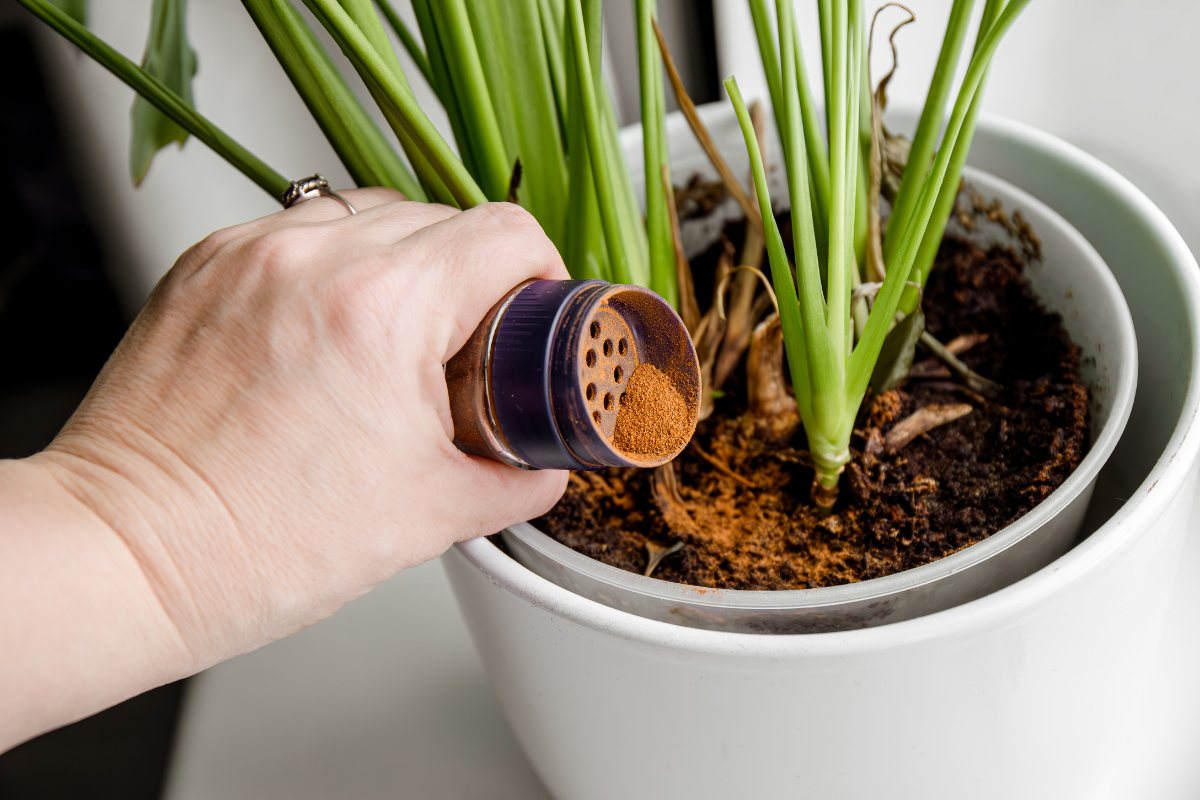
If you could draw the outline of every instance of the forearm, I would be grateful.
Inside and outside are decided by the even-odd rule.
[[[55,470],[44,458],[36,457],[19,461],[0,461],[0,626],[0,752],[43,731],[78,719],[143,691],[191,673],[196,665],[136,560],[119,536],[56,479]]]

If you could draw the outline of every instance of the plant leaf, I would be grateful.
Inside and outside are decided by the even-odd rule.
[[[916,207],[916,211],[909,219],[894,261],[888,263],[888,272],[861,338],[852,354],[848,372],[848,397],[860,396],[866,390],[879,352],[907,284],[920,242],[929,223],[959,135],[962,130],[971,105],[992,57],[1004,35],[1031,0],[1011,0],[999,15],[973,57],[965,75],[953,111],[946,125],[941,145]]]
[[[197,67],[196,56],[186,39],[186,0],[153,0],[151,28],[142,64],[144,70],[159,79],[189,105],[194,107],[191,83]],[[138,95],[131,110],[133,129],[130,154],[132,176],[136,186],[141,183],[156,152],[172,142],[178,142],[181,147],[188,137],[187,131],[168,118],[142,97]]]
[[[334,150],[358,186],[389,186],[402,192],[409,200],[428,201],[425,191],[392,147],[346,81],[315,34],[290,0],[243,0],[244,6]]]
[[[467,208],[487,202],[487,198],[459,158],[453,152],[416,101],[376,15],[367,5],[345,0],[345,7],[336,0],[303,0],[330,34],[357,71],[409,155],[409,159],[431,195],[440,202],[452,203],[461,208]],[[381,53],[372,42],[372,36],[379,36],[381,45],[387,45]],[[426,39],[427,51],[432,53],[432,39]],[[351,9],[358,17],[350,16]]]
[[[886,336],[869,383],[876,394],[881,394],[895,387],[907,376],[912,366],[917,345],[925,328],[925,317],[919,306],[892,329]]]
[[[275,199],[280,201],[289,181],[205,118],[157,78],[151,75],[109,45],[48,0],[16,0],[23,6],[91,58],[156,106]]]
[[[648,283],[648,275],[635,277],[632,267],[635,256],[630,246],[630,221],[621,211],[628,208],[629,193],[623,192],[628,186],[629,170],[615,140],[615,125],[605,112],[613,113],[600,72],[600,6],[598,0],[569,0],[567,7],[567,35],[572,60],[574,89],[583,115],[584,141],[591,165],[600,220],[609,256],[612,280],[618,284]],[[606,134],[612,134],[614,141],[608,141]]]
[[[896,259],[899,245],[909,219],[915,211],[919,197],[930,172],[930,167],[943,127],[947,104],[970,22],[974,0],[954,0],[934,74],[911,146],[910,157],[906,165],[898,194],[892,209],[892,217],[882,243],[885,264],[889,270]]]
[[[565,249],[568,194],[568,167],[561,126],[547,55],[539,8],[536,0],[466,0],[467,7],[493,105],[504,143],[513,161],[519,156],[523,171],[519,194],[520,204],[532,214],[560,250]]]
[[[72,18],[83,25],[87,26],[88,6],[88,0],[50,0],[51,3],[59,8]]]

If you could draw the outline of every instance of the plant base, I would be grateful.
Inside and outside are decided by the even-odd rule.
[[[1044,311],[1033,297],[1019,257],[1010,250],[983,251],[974,245],[948,239],[943,246],[924,301],[928,330],[944,342],[972,335],[976,343],[961,356],[973,369],[1002,383],[1003,391],[994,399],[979,397],[952,380],[936,362],[918,361],[907,384],[870,402],[851,445],[856,452],[841,482],[841,498],[833,514],[822,515],[808,497],[814,473],[804,462],[802,431],[791,441],[772,440],[770,429],[744,413],[739,386],[732,384],[713,415],[699,426],[693,445],[676,460],[679,491],[693,526],[668,521],[656,502],[649,471],[625,470],[575,474],[561,503],[533,524],[576,551],[639,575],[645,571],[652,546],[686,545],[656,566],[653,577],[703,587],[771,590],[816,588],[876,578],[933,561],[980,541],[1031,510],[1069,476],[1084,457],[1088,440],[1087,395],[1079,376],[1079,354],[1057,317]],[[964,403],[973,406],[971,413],[893,448],[886,443],[897,423],[923,407]]]

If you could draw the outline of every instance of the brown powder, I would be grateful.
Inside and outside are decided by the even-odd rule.
[[[678,526],[659,497],[655,471],[629,468],[574,473],[562,501],[534,525],[578,552],[640,576],[647,566],[648,541],[659,545],[682,539],[686,546],[657,565],[654,578],[702,587],[747,590],[811,589],[882,577],[934,561],[982,540],[1027,513],[1067,479],[1088,452],[1087,393],[1079,376],[1080,352],[1057,317],[1040,308],[1016,255],[1000,248],[985,252],[967,243],[945,239],[927,285],[923,305],[929,331],[944,342],[960,336],[989,336],[961,356],[969,367],[1003,384],[1002,393],[961,419],[928,432],[898,450],[882,448],[871,456],[856,451],[842,479],[841,500],[832,515],[822,517],[809,500],[813,471],[796,457],[805,444],[802,432],[781,448],[747,412],[745,389],[736,382],[697,431],[695,442],[674,461],[679,495],[693,525]],[[960,386],[943,379],[912,378],[906,386],[875,398],[856,421],[855,451],[875,436],[886,437],[899,421],[930,405],[964,402]]]
[[[668,376],[649,363],[641,363],[635,370],[621,399],[612,443],[616,448],[633,457],[646,460],[659,460],[672,457],[684,447],[692,435],[696,420],[689,405]]]

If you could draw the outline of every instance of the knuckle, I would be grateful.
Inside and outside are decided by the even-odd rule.
[[[426,225],[443,221],[462,213],[459,209],[447,205],[434,203],[409,202],[404,204],[413,208],[414,212],[419,212],[423,219],[427,220]]]
[[[219,252],[245,234],[244,227],[239,225],[224,229],[211,233],[191,248],[190,257],[195,260],[203,263],[213,258]]]
[[[342,269],[322,282],[320,305],[322,317],[329,329],[344,340],[360,341],[366,339],[379,339],[389,326],[395,304],[394,292],[384,274],[364,264],[361,268]]]
[[[460,209],[440,203],[433,202],[427,203],[414,203],[429,209],[436,211],[440,219],[447,219],[456,215],[462,213]]]
[[[211,233],[199,242],[191,246],[180,256],[161,282],[164,291],[169,287],[185,284],[197,276],[211,274],[216,263],[250,235],[250,224],[241,224]]]
[[[411,225],[416,230],[441,222],[461,212],[449,206],[411,201],[403,201],[392,206],[390,212],[396,219],[404,221],[406,225]]]
[[[498,246],[519,258],[511,260],[513,268],[530,262],[561,268],[561,257],[556,248],[532,214],[518,205],[509,203],[490,203],[479,207],[490,222],[498,228],[499,235],[496,241]]]
[[[352,194],[366,197],[369,202],[381,204],[405,201],[408,199],[403,193],[393,188],[392,187],[372,187],[356,190]]]
[[[310,259],[312,250],[312,235],[308,229],[297,227],[290,227],[269,231],[253,238],[247,245],[243,253],[246,267],[260,274],[273,275],[292,272]]]
[[[517,204],[504,202],[493,202],[478,206],[480,214],[486,214],[490,221],[504,229],[515,234],[533,234],[544,236],[540,226],[529,212]]]

